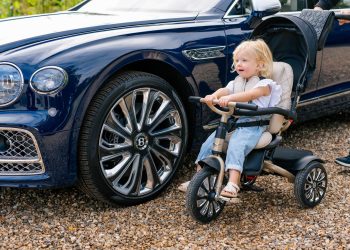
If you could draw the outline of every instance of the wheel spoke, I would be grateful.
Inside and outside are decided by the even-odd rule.
[[[206,216],[208,212],[209,205],[209,201],[206,201],[203,207],[200,212],[202,215]]]
[[[154,126],[154,124],[158,124],[159,119],[162,119],[161,114],[163,114],[167,112],[168,106],[170,102],[170,99],[166,96],[163,94],[159,92],[157,92],[152,99],[152,101],[149,106],[151,106],[150,107],[147,113],[147,117],[146,124],[149,126]],[[157,100],[160,102],[161,102],[159,107],[154,107],[154,105]],[[156,109],[157,110],[152,110],[152,109]]]
[[[198,201],[204,199],[208,200],[206,199],[208,199],[208,195],[198,195],[197,193],[197,197],[196,200]]]
[[[201,188],[202,188],[208,196],[209,192],[209,191],[207,187],[206,187],[204,182],[203,182],[200,187]]]
[[[215,209],[214,211],[214,207],[212,202],[209,202],[208,209],[207,217],[209,217],[209,218],[213,216]]]
[[[308,190],[305,192],[305,197],[308,199],[310,199],[311,195],[312,197],[313,189],[312,188]]]
[[[128,195],[132,194],[134,195],[139,193],[140,191],[141,182],[143,166],[143,160],[139,154],[136,154],[133,159],[131,164],[128,165],[128,169],[126,169],[117,177],[113,183],[114,184],[116,189],[123,194]],[[122,184],[122,178],[126,178],[128,180]],[[130,171],[125,171],[128,170]]]
[[[321,195],[319,192],[320,191],[316,188],[314,191],[315,195],[315,202],[316,202],[320,199]]]
[[[151,134],[156,134],[156,133],[158,129],[161,133],[164,128],[164,126],[169,127],[176,125],[174,126],[180,126],[181,122],[181,120],[178,111],[177,111],[173,109],[171,109],[171,111],[169,106],[166,111],[160,115],[155,119],[153,121],[150,125],[150,130],[149,130]],[[167,129],[166,127],[165,130]]]
[[[156,158],[160,163],[161,164],[159,164],[164,172],[164,173],[161,179],[162,179],[162,181],[168,176],[173,169],[173,162],[174,162],[173,158],[174,158],[173,156],[170,158],[168,154],[164,155],[164,153],[158,151],[153,148],[151,148],[151,151]]]
[[[125,127],[127,132],[128,130],[131,134],[131,131],[133,131],[134,127],[133,128],[132,117],[130,115],[130,109],[129,109],[125,100],[125,98],[121,98],[119,102],[117,102],[115,106],[112,110],[112,111],[116,109],[114,108],[116,107],[119,106],[123,115],[123,117],[126,121],[126,125]],[[119,122],[117,118],[116,120]]]
[[[149,110],[149,104],[150,106],[149,100],[150,94],[150,90],[149,88],[146,88],[142,89],[138,89],[136,92],[136,89],[133,93],[133,113],[136,114],[134,115],[139,114],[137,118],[135,115],[136,127],[137,125],[137,131],[141,131],[144,125],[147,111]],[[138,102],[137,98],[138,96],[142,96],[142,102],[138,103]],[[140,110],[136,110],[137,107]],[[141,95],[138,94],[141,92]],[[137,106],[136,103],[137,103],[139,104]]]
[[[161,183],[156,166],[152,157],[151,154],[148,154],[145,158],[144,165],[146,170],[147,178],[146,186],[148,189],[152,189],[156,186]]]
[[[166,114],[155,121],[150,130],[150,134],[153,136],[159,136],[159,137],[172,135],[175,131],[175,133],[179,133],[179,129],[180,131],[182,127],[181,119],[179,114],[176,110],[172,110],[167,113]],[[162,124],[162,126],[159,125]]]
[[[218,213],[220,211],[221,207],[221,206],[218,202],[214,200],[213,203],[213,205],[215,213]]]
[[[182,126],[177,124],[175,124],[167,128],[154,132],[150,132],[150,133],[152,136],[168,138],[169,136],[173,135],[174,132],[179,132],[177,131],[181,130]]]
[[[152,146],[152,151],[156,152],[158,156],[162,158],[163,159],[168,159],[169,162],[173,162],[174,160],[178,155],[178,154],[173,152],[168,149],[163,147],[156,143],[155,142]]]
[[[317,190],[321,197],[323,197],[325,192],[325,188],[321,187],[318,187]]]
[[[324,180],[326,176],[324,172],[323,174],[323,172],[320,168],[319,171],[319,173],[316,179],[316,181],[320,182]]]
[[[131,130],[128,124],[124,125],[123,126],[120,120],[118,119],[125,120],[125,117],[121,118],[119,118],[119,114],[118,116],[115,112],[110,112],[110,113],[106,120],[105,125],[109,126],[110,128],[115,130],[118,131],[119,134],[125,138],[130,138],[131,136]]]
[[[129,113],[128,114],[128,118],[129,120],[133,131],[137,130],[137,120],[135,110],[136,103],[136,98],[134,97],[134,93],[135,91],[132,92],[132,93],[128,95],[123,98],[125,105],[125,112]],[[140,106],[139,104],[138,107]],[[123,111],[124,113],[124,110]]]
[[[125,134],[118,131],[105,124],[104,124],[101,131],[100,138],[100,144],[99,146],[104,148],[107,149],[117,149],[126,148],[132,146],[132,141]],[[107,135],[103,134],[107,132]],[[107,138],[104,137],[109,137]]]
[[[316,174],[316,169],[312,169],[310,174],[312,181],[316,180],[316,176],[317,172]]]
[[[312,184],[306,183],[305,182],[305,186],[304,190],[307,191],[312,188]]]
[[[109,169],[104,169],[105,176],[112,181],[116,178],[116,176],[120,174],[123,170],[129,166],[131,157],[133,157],[129,154],[115,154],[117,155],[113,155],[102,157],[100,161],[101,166],[104,166],[106,161],[107,162],[108,162],[113,160],[119,157],[121,157],[121,160],[118,161],[117,164],[113,165],[113,167]]]

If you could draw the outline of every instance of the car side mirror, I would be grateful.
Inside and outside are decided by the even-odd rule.
[[[263,0],[265,1],[259,0],[251,0],[252,7],[252,11],[249,17],[246,22],[246,27],[249,29],[255,28],[261,21],[263,17],[264,17],[275,14],[281,10],[281,5],[280,0]]]

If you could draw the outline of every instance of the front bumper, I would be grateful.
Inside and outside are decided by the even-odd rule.
[[[40,111],[34,112],[28,115],[28,112],[0,113],[0,186],[15,187],[23,187],[46,188],[69,186],[75,183],[77,178],[76,161],[76,144],[73,137],[76,133],[72,130],[48,132],[47,129],[53,127],[52,123],[53,119],[46,112]],[[31,119],[22,119],[26,117]],[[72,159],[71,155],[75,156]]]

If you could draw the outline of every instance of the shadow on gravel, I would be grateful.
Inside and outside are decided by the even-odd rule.
[[[343,170],[337,173],[340,175],[349,176],[350,176],[350,169],[345,169],[347,170]]]

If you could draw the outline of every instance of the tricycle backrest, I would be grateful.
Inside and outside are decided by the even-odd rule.
[[[278,107],[289,110],[291,107],[291,95],[293,84],[293,71],[290,65],[286,63],[282,62],[273,62],[273,74],[272,78],[275,82],[281,86],[282,90],[281,101],[277,104],[277,108]],[[271,118],[268,130],[266,130],[272,134],[275,134],[279,132],[284,125],[285,121],[284,117],[282,115],[274,114]]]

